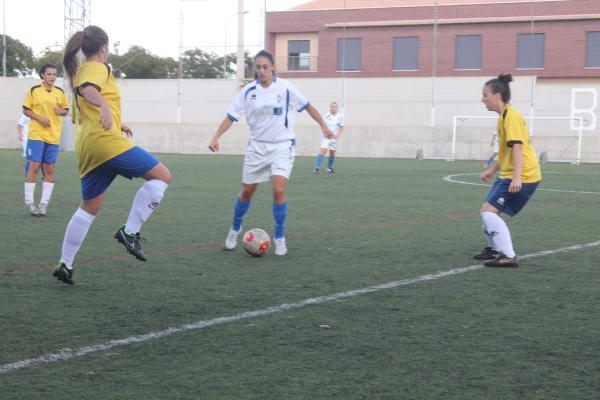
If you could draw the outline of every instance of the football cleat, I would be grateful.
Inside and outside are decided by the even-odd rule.
[[[473,255],[474,260],[475,259],[482,260],[489,260],[494,259],[498,256],[499,252],[490,247],[486,247],[479,253],[477,253]]]
[[[315,175],[320,173],[319,168],[315,168],[312,173],[315,174]]]
[[[484,265],[488,267],[502,267],[511,268],[518,267],[519,263],[517,257],[511,258],[507,256],[500,252],[495,259],[486,261]]]
[[[334,169],[332,168],[327,168],[327,172],[330,173],[335,173]]]
[[[274,239],[275,249],[275,255],[281,256],[286,255],[288,250],[286,242],[286,240],[283,236],[282,238],[276,238]]]
[[[147,259],[141,248],[140,242],[146,240],[143,238],[141,238],[139,232],[135,234],[129,234],[125,232],[125,225],[117,230],[114,236],[118,242],[124,245],[128,252],[133,255],[139,260],[146,261]]]
[[[73,270],[68,268],[67,267],[65,263],[62,262],[61,261],[53,271],[52,275],[57,278],[58,281],[61,281],[67,284],[73,285],[74,284],[73,277]]]
[[[38,212],[39,216],[46,216],[47,214],[47,204],[45,203],[40,203],[38,208]]]
[[[39,216],[39,211],[37,207],[33,203],[30,203],[25,205],[31,216]]]
[[[231,228],[229,230],[228,235],[225,241],[225,249],[228,250],[233,250],[236,248],[237,244],[237,238],[241,231],[241,227],[240,226],[240,230],[236,231]]]

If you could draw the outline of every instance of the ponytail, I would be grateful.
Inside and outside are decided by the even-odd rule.
[[[84,39],[84,35],[83,31],[79,31],[72,35],[72,36],[67,43],[64,50],[63,65],[71,86],[72,90],[74,86],[74,78],[79,66],[79,60],[78,62],[77,54],[81,48]]]

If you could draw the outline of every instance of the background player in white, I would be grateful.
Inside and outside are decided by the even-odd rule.
[[[484,168],[489,168],[492,164],[499,151],[499,145],[497,132],[494,132],[490,145],[492,148],[492,153],[489,158],[488,158],[484,164]]]
[[[233,250],[237,244],[237,238],[240,232],[243,218],[249,208],[251,199],[259,183],[272,180],[273,201],[272,209],[275,222],[274,231],[275,255],[284,255],[288,252],[285,237],[285,222],[288,208],[288,204],[285,192],[293,166],[295,153],[294,109],[299,112],[305,110],[319,125],[326,136],[331,137],[332,133],[319,113],[299,91],[296,87],[289,82],[274,76],[274,61],[271,53],[261,50],[255,57],[256,79],[244,87],[228,111],[227,116],[219,126],[208,147],[213,152],[219,151],[219,138],[244,114],[251,131],[250,138],[244,159],[242,188],[235,201],[233,221],[225,242],[226,249]]]
[[[336,144],[342,133],[344,127],[343,116],[342,114],[338,112],[338,106],[337,102],[332,102],[330,105],[330,113],[325,114],[324,118],[329,128],[333,133],[333,138],[327,138],[324,134],[321,138],[319,154],[317,156],[313,173],[318,174],[319,173],[322,161],[329,149],[329,155],[327,171],[334,174],[333,166],[335,161],[336,148]]]
[[[19,142],[20,140],[22,144],[23,153],[23,157],[26,157],[27,140],[28,132],[28,127],[30,118],[22,113],[17,123],[17,129]]]

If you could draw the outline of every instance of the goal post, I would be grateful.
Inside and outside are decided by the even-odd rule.
[[[540,116],[534,116],[530,117],[524,117],[530,127],[530,138],[537,138],[544,139],[544,145],[553,148],[561,146],[571,147],[572,143],[564,144],[560,143],[559,137],[577,141],[573,159],[564,160],[559,157],[568,151],[565,149],[556,151],[561,153],[555,157],[549,157],[549,162],[567,162],[576,164],[580,164],[581,160],[583,134],[584,126],[584,118],[580,117]],[[468,120],[497,120],[499,117],[491,116],[472,116],[456,115],[453,120],[452,143],[450,161],[455,161],[457,156],[457,139],[459,135],[459,128]],[[550,122],[549,130],[564,132],[564,130],[570,131],[577,130],[577,136],[552,133],[552,134],[536,134],[533,127],[533,122],[537,120]],[[552,122],[569,121],[569,126],[563,129]],[[535,145],[534,146],[538,152],[547,151],[546,148]],[[577,126],[573,126],[574,121],[578,122]],[[491,140],[492,132],[489,137]],[[495,129],[495,123],[494,127],[489,129]]]

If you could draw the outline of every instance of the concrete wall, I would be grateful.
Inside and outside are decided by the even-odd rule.
[[[433,81],[429,78],[348,78],[344,80],[330,78],[296,79],[292,80],[318,109],[325,113],[332,99],[345,104],[346,130],[339,144],[339,155],[349,157],[385,157],[414,158],[417,150],[422,149],[426,158],[449,158],[451,154],[454,115],[497,116],[486,110],[480,101],[482,84],[490,77],[439,78],[435,80],[436,93],[435,126],[431,126]],[[181,123],[177,124],[178,114],[178,80],[120,80],[123,105],[123,120],[134,129],[136,143],[150,151],[195,154],[208,153],[208,142],[240,89],[235,81],[215,80],[183,80],[180,111]],[[529,116],[532,93],[536,116],[571,116],[571,88],[592,88],[600,95],[600,78],[570,79],[539,79],[535,81],[528,77],[516,77],[512,85],[513,104],[525,114]],[[0,148],[18,148],[16,125],[25,91],[39,81],[31,79],[0,78]],[[534,121],[532,128],[534,145],[538,151],[546,151],[552,160],[574,160],[577,147],[576,131],[570,131],[568,121]],[[460,159],[486,159],[490,149],[489,142],[494,130],[495,120],[464,120],[457,131],[456,157]],[[298,154],[313,156],[318,148],[320,130],[305,112],[297,117]],[[242,154],[247,142],[248,128],[245,122],[240,122],[224,135],[220,146],[224,154]],[[600,120],[595,129],[584,134],[582,161],[587,162],[600,162]],[[577,107],[589,109],[592,105],[592,97],[580,96]],[[64,143],[65,149],[72,149],[72,139],[67,131]],[[597,103],[594,113],[600,118],[600,108]],[[591,122],[591,115],[581,115],[587,119]]]

